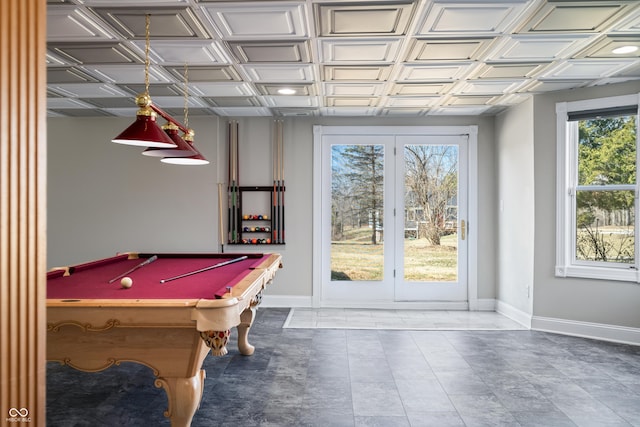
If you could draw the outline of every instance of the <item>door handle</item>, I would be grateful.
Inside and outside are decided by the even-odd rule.
[[[466,225],[465,220],[461,220],[461,226],[460,224],[461,230],[461,240],[465,240],[466,236]]]

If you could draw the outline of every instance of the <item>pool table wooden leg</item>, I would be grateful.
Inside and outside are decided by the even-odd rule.
[[[171,427],[190,427],[192,419],[199,406],[203,392],[204,380],[206,376],[205,370],[200,370],[197,374],[190,378],[157,378],[155,382],[156,387],[161,387],[165,389],[168,400],[168,408],[163,415],[171,419]]]
[[[237,325],[238,339],[238,348],[241,354],[246,355],[251,355],[254,353],[255,347],[248,342],[248,333],[251,326],[255,318],[256,307],[252,304],[251,306],[247,308],[241,313],[240,318],[241,322]]]

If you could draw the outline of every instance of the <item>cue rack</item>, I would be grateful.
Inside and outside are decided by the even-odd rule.
[[[273,185],[261,186],[241,186],[239,182],[239,146],[238,142],[239,126],[237,121],[233,120],[228,122],[228,180],[227,191],[228,211],[227,244],[285,244],[285,196],[283,126],[283,120],[274,120],[272,145],[273,149]],[[243,200],[255,193],[264,193],[264,209],[260,208],[262,212],[245,212]],[[220,214],[222,214],[222,206],[219,206]]]

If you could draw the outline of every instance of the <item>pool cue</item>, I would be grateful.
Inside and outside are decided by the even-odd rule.
[[[159,280],[163,284],[165,283],[182,278],[197,274],[228,265],[234,263],[241,261],[248,258],[248,256],[244,256],[223,262],[207,267],[197,270],[186,273],[166,279]]]
[[[131,273],[140,268],[153,262],[158,259],[158,255],[154,255],[141,263],[135,266],[129,270],[117,276],[110,280],[109,281],[110,284],[123,277]]]
[[[238,123],[235,121],[233,121],[233,141],[234,151],[233,149],[234,169],[234,211],[235,224],[234,231],[234,243],[240,243],[239,230],[240,226],[239,209],[240,202],[239,197],[239,180],[238,169],[239,163],[238,154]]]
[[[227,184],[228,216],[227,239],[228,243],[233,243],[232,238],[232,226],[233,222],[232,213],[232,207],[231,184],[231,175],[232,171],[231,162],[231,125],[229,121],[228,126],[228,179]]]
[[[223,183],[218,183],[218,212],[219,216],[218,233],[218,238],[221,248],[221,253],[224,253],[224,234],[223,229],[224,231],[223,222],[223,209],[222,205],[223,197],[222,195],[223,191]]]
[[[272,162],[273,184],[272,198],[271,215],[272,228],[271,231],[272,239],[272,243],[276,244],[276,232],[277,228],[276,223],[276,207],[277,191],[276,168],[276,121],[274,121],[274,125],[272,145]]]
[[[276,232],[275,243],[280,243],[280,194],[281,190],[280,179],[280,152],[278,123],[276,120],[275,127],[274,143],[275,147],[275,159],[274,166],[275,164],[276,186]]]
[[[280,163],[281,169],[281,185],[282,189],[281,194],[281,243],[285,244],[285,193],[284,162],[284,142],[282,130],[282,121],[280,121],[280,143],[281,147],[280,151],[281,155]]]

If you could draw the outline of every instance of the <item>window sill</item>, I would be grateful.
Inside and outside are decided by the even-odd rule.
[[[640,283],[640,271],[629,267],[622,267],[618,268],[612,267],[598,267],[584,266],[569,265],[565,266],[556,266],[555,271],[555,277],[567,277],[582,278],[598,280],[620,281]]]

